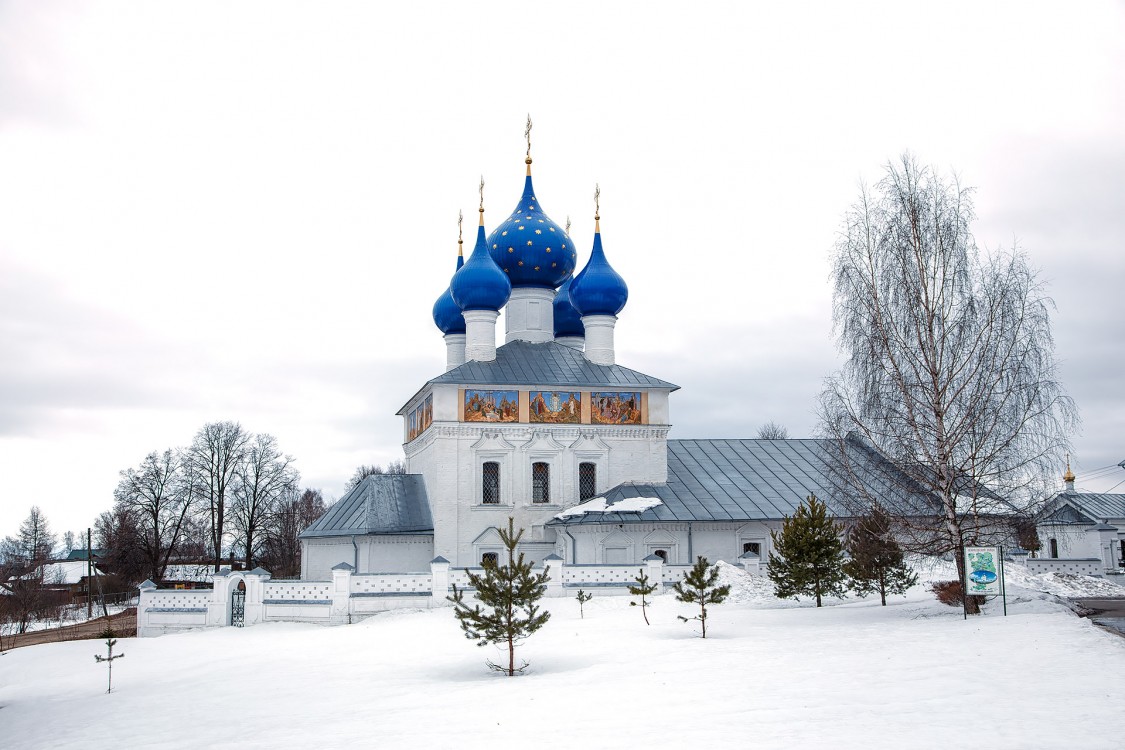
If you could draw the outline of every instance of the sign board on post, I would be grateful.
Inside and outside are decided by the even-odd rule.
[[[968,595],[997,596],[1002,595],[1002,566],[999,547],[965,547],[965,563],[966,591]]]

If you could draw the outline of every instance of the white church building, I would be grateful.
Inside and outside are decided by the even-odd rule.
[[[629,299],[626,282],[609,262],[596,214],[592,247],[581,270],[575,240],[545,213],[533,185],[529,156],[523,190],[515,209],[487,232],[483,204],[474,247],[433,306],[433,318],[446,343],[446,371],[426,382],[402,407],[406,475],[369,476],[302,534],[303,578],[326,578],[335,566],[346,562],[359,574],[422,570],[436,557],[458,568],[479,565],[483,557],[501,552],[498,530],[511,516],[526,533],[520,549],[533,561],[555,556],[568,565],[638,565],[652,554],[673,565],[689,564],[698,556],[731,562],[766,557],[771,531],[811,493],[824,498],[826,443],[816,440],[671,440],[674,384],[618,364],[613,330]],[[501,310],[506,322],[502,345],[497,346],[496,324]]]
[[[502,551],[498,530],[511,518],[525,531],[520,551],[551,573],[550,596],[581,586],[621,592],[645,565],[656,581],[674,582],[697,556],[729,562],[761,574],[770,546],[770,534],[811,493],[834,504],[828,466],[837,443],[814,439],[760,440],[672,439],[674,384],[617,363],[614,330],[629,296],[624,278],[610,265],[596,214],[591,250],[581,253],[569,233],[549,217],[537,198],[528,157],[523,191],[514,209],[488,232],[482,199],[474,248],[466,261],[459,251],[455,273],[433,307],[433,320],[445,338],[446,368],[421,386],[401,407],[406,474],[370,475],[302,533],[302,580],[273,582],[265,570],[220,575],[213,591],[177,592],[145,588],[137,622],[142,636],[184,628],[279,619],[337,623],[392,607],[443,605],[450,585],[465,583],[465,570]],[[881,460],[859,442],[845,445],[853,468]],[[899,491],[879,484],[883,471],[871,471],[868,494],[890,498]],[[497,345],[497,320],[504,311],[503,344]]]

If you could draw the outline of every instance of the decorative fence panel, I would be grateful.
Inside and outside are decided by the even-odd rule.
[[[1029,572],[1039,574],[1052,572],[1079,575],[1095,576],[1099,577],[1104,576],[1105,570],[1103,561],[1097,558],[1072,559],[1054,558],[1032,558],[1026,560],[1026,566]]]
[[[571,588],[584,587],[626,587],[634,582],[640,570],[648,568],[643,565],[571,565],[563,567],[562,586]]]
[[[433,583],[432,573],[371,574],[351,575],[351,597],[431,595]]]
[[[306,602],[328,603],[330,599],[330,592],[331,584],[327,582],[277,581],[270,580],[264,583],[264,604],[288,604]]]

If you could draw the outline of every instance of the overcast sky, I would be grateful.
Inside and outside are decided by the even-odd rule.
[[[458,209],[475,222],[476,184],[483,173],[488,228],[514,208],[522,189],[525,115],[532,114],[535,188],[544,210],[561,224],[569,214],[583,265],[592,240],[593,187],[600,182],[604,249],[631,289],[617,328],[618,363],[682,385],[672,400],[673,438],[752,437],[765,421],[782,422],[794,437],[814,434],[816,394],[839,360],[832,340],[828,259],[844,210],[904,150],[976,187],[976,238],[983,247],[1022,246],[1049,284],[1061,374],[1084,419],[1073,459],[1080,486],[1104,491],[1125,479],[1125,470],[1090,473],[1125,459],[1125,341],[1125,6],[1119,3],[825,3],[284,3],[48,3],[0,1],[0,479],[0,535],[13,534],[32,503],[41,506],[57,532],[83,529],[111,505],[118,474],[153,450],[183,445],[209,420],[237,420],[250,431],[272,433],[297,460],[305,484],[336,498],[355,466],[401,458],[402,427],[394,413],[426,380],[443,372],[445,348],[429,312],[454,268]]]

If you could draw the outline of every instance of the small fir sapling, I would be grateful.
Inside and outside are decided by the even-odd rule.
[[[584,620],[584,603],[592,599],[592,593],[585,593],[581,588],[577,594],[577,600],[580,606],[580,618]]]
[[[777,598],[796,598],[801,595],[814,596],[817,607],[821,607],[823,596],[828,595],[841,598],[845,595],[847,579],[843,571],[844,551],[840,536],[843,528],[828,516],[826,505],[818,500],[815,495],[810,495],[797,509],[792,517],[787,517],[780,532],[771,532],[773,550],[769,554],[768,576],[773,583]]]
[[[454,604],[454,613],[468,639],[478,641],[478,646],[493,644],[507,644],[509,663],[505,666],[488,661],[489,668],[513,676],[522,673],[528,665],[527,661],[517,668],[514,657],[515,646],[544,625],[550,617],[550,612],[541,611],[536,603],[545,595],[549,575],[532,573],[532,563],[525,562],[523,553],[515,554],[524,530],[514,530],[514,519],[509,517],[507,529],[499,532],[501,540],[507,551],[507,564],[501,565],[490,556],[481,561],[485,574],[480,575],[467,571],[470,584],[476,591],[476,596],[480,603],[470,607],[464,600],[464,591],[453,586],[453,596],[446,598]],[[482,609],[481,604],[489,609]]]
[[[647,607],[649,606],[646,597],[656,591],[657,587],[657,583],[651,583],[649,578],[644,568],[639,569],[639,575],[635,578],[636,584],[628,586],[628,590],[631,595],[640,597],[640,606],[647,626],[650,625],[647,615]],[[637,606],[637,602],[631,601],[629,606]]]
[[[695,564],[684,576],[683,580],[675,583],[673,587],[677,600],[686,603],[698,603],[700,607],[700,614],[690,618],[678,616],[681,621],[686,622],[693,620],[701,621],[702,637],[706,638],[707,605],[721,604],[730,593],[730,585],[717,585],[720,570],[717,565],[709,569],[707,558],[700,556]]]
[[[847,549],[851,558],[843,564],[843,571],[851,580],[851,588],[862,597],[875,592],[880,593],[881,603],[885,607],[887,594],[903,594],[918,581],[917,575],[905,564],[903,551],[892,533],[891,518],[876,504],[868,514],[859,519],[849,532],[847,538]]]
[[[113,661],[124,657],[124,654],[113,655],[113,648],[117,642],[114,631],[107,625],[106,629],[98,636],[106,639],[107,651],[107,656],[95,655],[95,659],[97,663],[107,663],[108,671],[107,694],[112,692],[112,665]]]

